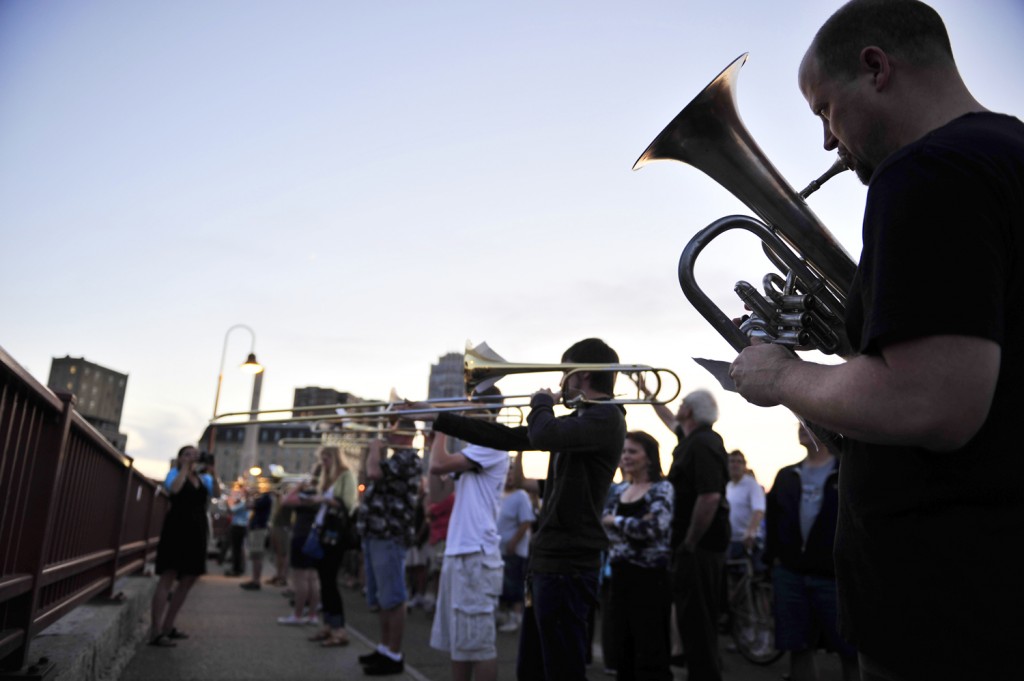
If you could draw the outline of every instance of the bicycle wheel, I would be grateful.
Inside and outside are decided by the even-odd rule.
[[[782,657],[783,651],[775,649],[774,634],[774,622],[771,609],[772,596],[770,583],[758,580],[752,580],[739,589],[730,603],[732,610],[732,623],[731,634],[738,652],[747,660],[758,665],[770,665]]]

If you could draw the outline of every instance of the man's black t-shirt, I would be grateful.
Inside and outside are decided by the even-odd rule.
[[[698,542],[698,547],[713,551],[723,552],[728,546],[730,534],[728,507],[725,496],[728,479],[728,457],[721,437],[709,426],[704,425],[685,436],[678,430],[679,443],[673,453],[673,461],[667,477],[674,487],[675,497],[671,541],[673,550],[682,544],[691,521],[695,501],[700,494],[721,493],[721,502],[717,513],[708,529]]]
[[[990,339],[1001,346],[1000,372],[991,408],[981,431],[962,449],[948,453],[846,441],[840,482],[841,506],[836,542],[836,562],[843,633],[864,654],[911,678],[999,678],[1000,665],[1024,636],[1024,621],[1017,612],[1024,603],[1024,581],[1012,553],[1024,524],[1024,461],[1016,428],[1019,409],[1024,403],[1024,126],[1016,118],[980,112],[963,116],[894,153],[879,166],[871,180],[864,219],[862,256],[849,298],[847,329],[852,344],[865,354],[879,354],[885,346],[926,336],[959,335]]]

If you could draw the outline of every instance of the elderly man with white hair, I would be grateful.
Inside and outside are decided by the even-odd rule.
[[[721,437],[711,428],[718,418],[718,407],[713,395],[708,390],[696,390],[685,396],[675,415],[665,406],[655,407],[659,417],[679,437],[667,478],[675,489],[675,504],[672,528],[672,594],[678,628],[685,652],[689,681],[717,681],[722,678],[717,642],[717,621],[724,555],[730,539],[729,509],[725,494],[728,480],[728,456]]]

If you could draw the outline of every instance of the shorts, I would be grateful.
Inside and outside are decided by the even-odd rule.
[[[406,567],[411,567],[428,566],[429,558],[427,545],[417,546],[414,545],[407,550],[406,559]]]
[[[287,555],[289,549],[290,537],[290,528],[278,526],[270,528],[270,544],[275,554],[283,556]]]
[[[503,567],[501,556],[496,552],[490,554],[478,553],[446,556],[442,567],[437,604],[430,637],[430,647],[450,653],[452,661],[477,661],[495,659],[497,655],[494,610],[502,587]]]
[[[849,658],[856,657],[857,651],[839,635],[838,628],[838,603],[835,579],[798,573],[776,564],[772,571],[772,577],[775,625],[775,643],[778,650],[799,651],[816,648],[819,640],[824,637],[827,650],[837,652],[840,656]]]
[[[365,538],[363,542],[363,548],[365,568],[367,604],[371,608],[379,607],[383,610],[390,610],[406,603],[407,597],[405,582],[405,558],[407,549],[404,545],[393,539]]]
[[[504,556],[504,563],[503,586],[500,600],[504,604],[524,603],[527,558],[514,554]]]
[[[426,550],[428,570],[430,574],[439,574],[441,571],[445,556],[446,544],[446,540],[443,539],[434,544],[428,544],[424,547]]]
[[[255,529],[249,529],[247,535],[247,548],[250,559],[259,559],[263,556],[267,542],[268,534],[267,528],[259,528]]]
[[[316,561],[308,556],[303,552],[303,548],[308,537],[308,532],[305,533],[293,534],[290,542],[289,565],[292,569],[301,570],[308,570],[316,568]]]

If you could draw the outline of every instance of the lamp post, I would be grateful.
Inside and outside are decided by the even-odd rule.
[[[228,340],[231,332],[237,329],[244,329],[249,332],[251,339],[250,351],[246,360],[240,367],[246,372],[254,374],[253,389],[251,408],[252,412],[258,410],[264,367],[257,362],[254,352],[255,340],[255,334],[251,328],[243,324],[237,324],[230,327],[225,334],[218,376],[213,413],[213,418],[217,416],[225,366]],[[256,447],[258,440],[258,426],[251,425],[246,427],[242,453],[239,463],[239,470],[246,470],[247,465],[254,465],[256,457]],[[215,444],[216,425],[210,428],[208,449],[212,452]]]

